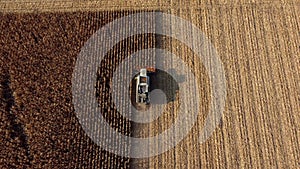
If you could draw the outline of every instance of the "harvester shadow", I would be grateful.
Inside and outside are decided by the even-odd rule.
[[[150,79],[150,93],[155,90],[160,90],[164,93],[166,98],[164,100],[166,101],[162,101],[161,97],[150,97],[150,104],[166,104],[174,101],[179,98],[176,98],[177,92],[179,91],[179,87],[178,83],[170,74],[165,71],[156,68],[155,72],[149,73],[148,75]],[[135,98],[136,92],[136,82],[133,77],[131,82],[130,89],[131,102],[134,107],[139,110],[144,110],[149,108],[149,105],[145,106],[141,106],[140,104],[136,103],[136,96]],[[181,76],[181,77],[180,81],[184,81],[185,76]]]

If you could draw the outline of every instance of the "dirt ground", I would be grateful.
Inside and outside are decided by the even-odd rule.
[[[150,1],[143,3],[137,0],[122,2],[114,0],[107,2],[91,2],[86,3],[66,1],[57,2],[47,1],[43,4],[33,1],[15,3],[10,1],[0,2],[0,147],[0,168],[298,168],[300,164],[299,130],[300,116],[299,112],[300,108],[300,26],[300,2],[296,0],[292,1],[222,1],[191,1],[187,3],[180,1]],[[196,75],[201,94],[200,112],[195,125],[187,136],[174,148],[157,156],[141,159],[119,157],[102,149],[89,138],[80,125],[75,113],[72,101],[71,80],[77,56],[81,48],[90,36],[102,26],[115,19],[131,13],[147,11],[157,10],[179,16],[191,22],[204,32],[217,50],[225,70],[227,90],[226,104],[221,123],[205,143],[200,144],[197,139],[209,109],[210,91],[209,77],[204,67],[191,49],[174,39],[150,34],[131,37],[121,42],[107,55],[98,72],[97,96],[105,118],[117,131],[127,136],[144,137],[155,135],[168,128],[174,120],[180,103],[176,100],[169,102],[162,117],[147,125],[137,124],[124,118],[110,106],[109,80],[116,65],[131,53],[141,49],[159,47],[170,51],[183,59]],[[170,63],[164,63],[166,68],[177,66]]]

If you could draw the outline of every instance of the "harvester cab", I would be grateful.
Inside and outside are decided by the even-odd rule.
[[[136,79],[136,101],[137,103],[148,104],[150,103],[149,93],[150,77],[148,75],[148,70],[146,68],[142,68],[139,73],[135,79]],[[152,72],[151,69],[150,72]]]

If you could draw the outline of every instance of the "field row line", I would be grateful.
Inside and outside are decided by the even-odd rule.
[[[17,2],[2,1],[0,4],[0,11],[6,13],[25,13],[48,12],[65,12],[88,11],[103,11],[126,10],[166,10],[175,9],[173,10],[180,9],[202,9],[211,8],[228,7],[233,8],[247,6],[254,7],[258,6],[260,7],[265,6],[269,7],[292,6],[300,6],[300,2],[271,2],[273,3],[268,2],[250,3],[239,3],[231,4],[233,3],[205,4],[194,4],[196,5],[188,4],[181,4],[159,3],[149,3],[134,4],[110,3],[110,4],[91,1],[86,3],[78,2],[65,1],[47,2],[39,2],[31,1],[23,2],[15,3]]]

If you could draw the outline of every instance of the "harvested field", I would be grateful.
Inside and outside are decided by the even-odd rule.
[[[0,136],[0,168],[299,168],[300,164],[299,130],[300,116],[299,112],[300,108],[300,26],[300,4],[297,0],[291,1],[261,1],[245,2],[205,1],[184,3],[180,1],[156,1],[144,3],[135,0],[126,3],[116,0],[109,2],[91,2],[84,4],[77,2],[47,2],[43,5],[31,2],[23,3],[15,3],[8,1],[0,2]],[[103,26],[117,18],[138,12],[153,11],[160,11],[182,17],[197,26],[210,40],[216,49],[223,64],[226,76],[227,94],[225,110],[220,124],[208,140],[200,145],[198,139],[210,106],[210,86],[209,77],[202,62],[189,47],[174,38],[151,34],[136,35],[123,40],[108,52],[98,70],[95,96],[98,100],[103,116],[116,131],[131,137],[145,137],[154,136],[169,128],[177,117],[179,104],[176,87],[164,84],[175,84],[168,78],[166,83],[161,82],[159,78],[151,85],[163,89],[170,97],[164,109],[163,115],[149,124],[136,123],[125,118],[113,107],[110,90],[111,79],[116,68],[125,58],[142,49],[153,48],[161,48],[176,54],[191,68],[197,80],[201,98],[199,112],[196,124],[185,138],[175,147],[166,152],[156,156],[142,159],[121,157],[106,151],[92,141],[82,128],[76,116],[72,99],[72,75],[78,54],[90,36]],[[159,66],[169,69],[180,66],[173,62],[166,62]],[[158,64],[157,59],[145,57],[141,59],[150,65]],[[153,26],[159,29],[159,22],[153,17],[153,23],[148,23],[144,26]],[[164,80],[167,75],[161,70],[160,74]],[[192,94],[193,88],[183,89]],[[131,106],[127,103],[122,103],[124,107]]]

